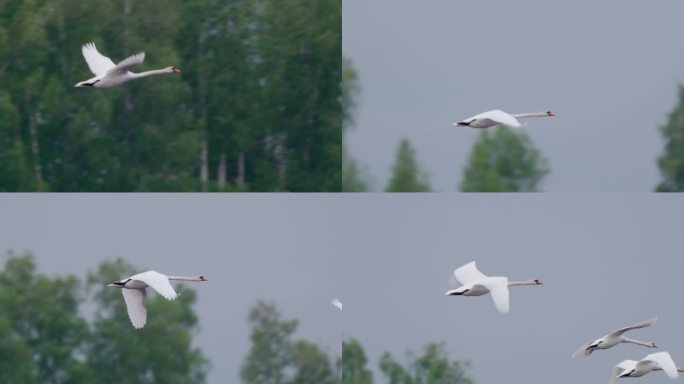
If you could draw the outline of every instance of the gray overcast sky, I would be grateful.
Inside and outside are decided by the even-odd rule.
[[[74,274],[82,278],[104,260],[122,257],[142,270],[153,269],[170,274],[205,274],[210,282],[191,285],[198,293],[197,312],[201,328],[196,342],[213,363],[209,383],[238,383],[239,367],[250,345],[247,311],[260,299],[275,302],[284,318],[298,318],[301,322],[296,336],[320,344],[330,355],[339,356],[341,352],[341,315],[329,301],[340,294],[341,288],[335,270],[340,260],[337,220],[331,220],[330,198],[323,195],[258,195],[236,194],[225,195],[103,194],[46,194],[12,195],[0,195],[0,247],[3,265],[7,249],[33,251],[40,272],[52,275]]]
[[[530,119],[525,130],[550,161],[552,171],[542,188],[547,191],[651,191],[660,178],[655,161],[661,152],[662,142],[657,128],[664,123],[677,98],[677,84],[684,79],[684,47],[682,43],[684,2],[673,0],[650,2],[634,0],[551,2],[540,0],[520,0],[449,1],[343,0],[343,50],[359,70],[362,88],[356,127],[345,137],[352,155],[369,166],[379,190],[386,186],[398,143],[403,136],[409,138],[416,148],[420,160],[431,175],[432,187],[443,192],[457,189],[465,162],[479,130],[452,127],[450,123],[490,109],[500,109],[513,113],[553,110],[558,117],[549,119]]]
[[[674,195],[634,194],[595,194],[457,195],[449,194],[393,195],[361,194],[355,201],[354,211],[363,212],[363,218],[346,216],[344,253],[349,261],[344,277],[353,283],[345,286],[344,336],[358,338],[365,348],[377,373],[377,358],[386,350],[403,361],[407,350],[418,351],[430,341],[445,341],[453,358],[470,360],[476,384],[517,383],[607,383],[613,366],[626,358],[639,359],[656,350],[632,345],[621,345],[583,359],[571,359],[570,355],[584,343],[599,337],[610,331],[657,315],[661,320],[653,327],[632,332],[631,337],[657,343],[660,351],[669,351],[679,365],[684,365],[684,337],[681,331],[684,315],[681,303],[684,298],[682,231],[684,227],[684,197]],[[545,285],[511,287],[511,313],[503,316],[497,312],[489,295],[480,297],[445,297],[449,278],[454,268],[474,260],[484,274],[521,279],[540,278]],[[662,383],[668,380],[660,372],[638,379],[641,384]]]

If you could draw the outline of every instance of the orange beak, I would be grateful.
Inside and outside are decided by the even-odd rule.
[[[181,72],[180,68],[174,67],[171,68],[174,73],[179,73]]]

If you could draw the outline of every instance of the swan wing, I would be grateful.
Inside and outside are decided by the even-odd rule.
[[[508,278],[504,277],[491,277],[477,283],[486,287],[490,292],[495,305],[497,309],[500,313],[505,314],[509,313],[509,301]]]
[[[591,346],[591,342],[587,343],[586,343],[575,352],[572,356],[573,358],[583,356],[589,356],[592,352],[594,350],[589,349],[588,351],[587,348],[590,344]]]
[[[128,72],[130,68],[136,65],[144,62],[145,56],[145,52],[140,52],[140,53],[130,56],[117,64],[106,73],[109,75],[121,75]]]
[[[145,299],[146,293],[145,289],[134,289],[125,288],[121,289],[127,308],[129,318],[134,328],[138,329],[143,328],[146,322],[146,314]]]
[[[454,271],[453,276],[459,282],[464,285],[471,284],[488,278],[477,269],[475,260],[458,268]]]
[[[152,288],[165,298],[169,300],[174,300],[178,295],[175,291],[169,280],[167,276],[158,272],[151,270],[132,276],[131,279],[143,282]]]
[[[624,360],[616,365],[613,369],[610,382],[611,384],[614,383],[618,376],[624,372],[624,371],[633,369],[637,362],[633,360]]]
[[[341,301],[338,298],[334,298],[331,302],[332,304],[340,310],[343,310],[343,306]]]
[[[116,66],[111,59],[99,53],[94,43],[90,42],[82,46],[82,53],[91,71],[97,76],[103,75]]]
[[[509,114],[500,110],[492,110],[479,115],[478,119],[488,119],[499,124],[500,124],[512,127],[517,128],[521,127],[521,125],[516,118]]]
[[[619,336],[628,331],[634,329],[648,327],[656,323],[658,319],[659,318],[655,317],[654,318],[647,320],[641,322],[633,325],[624,327],[614,331],[609,335],[611,336]]]
[[[660,352],[656,353],[650,354],[643,359],[637,363],[637,367],[643,367],[653,363],[657,367],[663,370],[667,376],[671,379],[675,379],[679,377],[677,369],[673,360],[668,352]]]

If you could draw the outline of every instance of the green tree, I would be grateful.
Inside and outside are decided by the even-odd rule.
[[[469,157],[468,163],[464,170],[463,178],[460,184],[460,191],[465,192],[534,192],[539,190],[539,186],[544,177],[549,173],[549,168],[546,160],[534,146],[530,138],[524,132],[512,130],[503,126],[498,126],[493,134],[486,130],[481,133]]]
[[[345,147],[343,154],[342,188],[343,192],[367,192],[371,190],[371,183],[367,168],[360,165],[348,152]]]
[[[331,384],[335,382],[331,364],[329,358],[315,345],[303,340],[292,341],[292,337],[299,323],[296,319],[290,320],[282,320],[274,304],[259,301],[250,311],[249,320],[252,330],[250,337],[252,344],[251,348],[242,365],[240,374],[243,381],[248,384]]]
[[[463,364],[457,361],[450,360],[443,344],[430,343],[425,348],[422,355],[418,356],[410,356],[407,366],[404,366],[399,363],[387,352],[383,354],[380,360],[380,368],[390,384],[472,384],[472,381],[465,375],[465,368]]]
[[[366,368],[368,361],[362,346],[357,340],[353,339],[343,342],[342,347],[341,372],[342,376],[342,384],[372,384],[372,372]]]
[[[679,99],[678,103],[669,115],[668,122],[659,129],[665,141],[664,153],[658,159],[658,165],[663,180],[656,187],[656,191],[661,192],[679,192],[684,191],[684,85],[679,85]]]
[[[402,139],[399,145],[393,169],[393,173],[385,192],[429,192],[431,189],[427,175],[421,168],[418,162],[416,153],[407,139]]]
[[[81,298],[78,293],[79,285],[76,277],[50,278],[36,273],[36,267],[32,255],[28,253],[18,256],[11,254],[0,274],[0,383],[76,383],[83,382],[83,363],[76,358],[78,352],[82,350],[87,337],[87,327],[84,321],[79,317],[78,308]]]

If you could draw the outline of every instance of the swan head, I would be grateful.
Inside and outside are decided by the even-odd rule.
[[[550,117],[557,116],[551,111],[546,111],[546,115]]]
[[[534,284],[539,285],[543,285],[543,282],[539,279],[534,279],[533,282],[534,280]]]
[[[181,71],[181,69],[177,67],[173,66],[167,68],[168,71],[174,73],[180,73]]]

